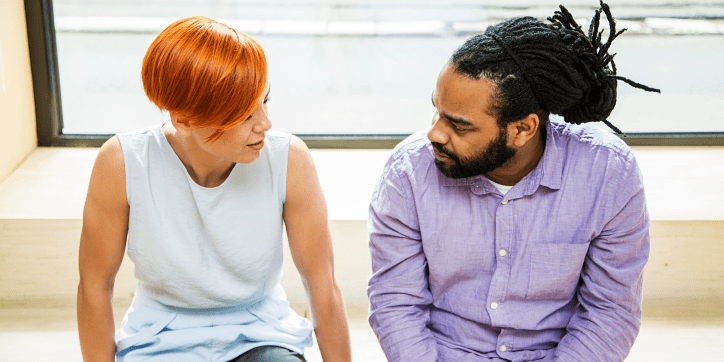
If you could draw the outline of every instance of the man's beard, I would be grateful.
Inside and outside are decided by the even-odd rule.
[[[495,139],[484,149],[470,158],[461,159],[456,155],[443,147],[441,143],[432,142],[432,146],[440,153],[446,155],[453,161],[453,165],[448,166],[441,162],[436,158],[434,162],[437,167],[445,176],[455,179],[471,177],[483,174],[486,174],[503,165],[515,155],[516,150],[507,146],[507,131],[503,128]]]

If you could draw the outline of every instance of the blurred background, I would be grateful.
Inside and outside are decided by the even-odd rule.
[[[111,134],[161,122],[166,118],[145,98],[140,81],[140,65],[145,51],[157,34],[173,21],[189,16],[202,15],[225,23],[254,37],[263,47],[268,58],[272,101],[269,106],[274,128],[297,134],[409,134],[428,125],[433,112],[430,99],[437,75],[451,53],[469,37],[482,31],[490,24],[514,17],[529,15],[545,21],[563,3],[586,30],[599,3],[593,0],[556,1],[552,0],[400,0],[299,0],[53,0],[64,134]],[[612,48],[620,75],[662,90],[662,94],[651,94],[620,83],[618,105],[609,120],[625,132],[724,132],[724,70],[720,65],[724,47],[724,1],[613,0],[608,2],[620,28],[630,29],[615,41]]]

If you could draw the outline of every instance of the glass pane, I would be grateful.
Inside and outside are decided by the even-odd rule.
[[[274,128],[298,134],[407,134],[428,126],[434,111],[429,100],[439,71],[456,47],[477,31],[482,31],[488,23],[515,16],[532,15],[543,19],[557,9],[557,1],[536,1],[533,8],[530,1],[457,1],[449,2],[425,0],[396,2],[339,0],[306,2],[206,0],[131,0],[122,2],[106,0],[54,0],[54,6],[64,127],[63,134],[104,134],[125,131],[161,122],[167,118],[146,99],[140,80],[140,64],[145,52],[157,33],[174,20],[193,15],[204,15],[226,23],[252,36],[260,42],[267,55],[272,101],[269,106]],[[662,89],[662,94],[645,93],[620,82],[618,104],[609,120],[625,132],[723,132],[724,70],[718,65],[724,44],[724,26],[701,20],[688,24],[670,23],[662,25],[650,19],[681,13],[684,5],[661,7],[656,0],[639,0],[636,5],[614,4],[612,13],[619,18],[620,27],[628,26],[632,31],[616,40],[613,47],[619,74],[641,83]],[[572,14],[590,16],[594,8],[575,5],[589,2],[569,1]],[[705,33],[709,35],[672,36],[676,34]],[[711,11],[701,6],[690,11]],[[625,16],[639,20],[626,22]]]

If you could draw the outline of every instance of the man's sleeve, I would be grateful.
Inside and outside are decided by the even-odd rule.
[[[629,161],[630,167],[621,175],[619,183],[613,183],[615,195],[611,204],[610,215],[614,215],[606,225],[598,237],[591,242],[581,275],[582,283],[577,294],[580,305],[568,324],[567,333],[558,345],[555,351],[543,361],[551,361],[623,361],[630,351],[640,328],[643,272],[649,253],[649,217],[647,211],[642,178],[632,155]]]
[[[417,362],[436,361],[437,357],[436,342],[428,327],[430,318],[429,306],[432,302],[432,296],[428,286],[428,272],[426,258],[423,251],[417,216],[408,179],[397,175],[388,165],[372,196],[368,226],[370,238],[369,244],[372,263],[372,273],[367,291],[370,302],[369,321],[389,361],[413,361]]]

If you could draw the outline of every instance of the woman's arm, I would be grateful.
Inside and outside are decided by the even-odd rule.
[[[114,136],[102,146],[96,159],[91,176],[83,214],[83,222],[79,252],[79,262],[80,282],[78,287],[77,306],[78,329],[81,348],[84,361],[115,361],[114,320],[112,306],[113,288],[116,276],[122,261],[126,243],[129,207],[126,198],[124,162],[120,142]]]
[[[314,165],[307,147],[299,138],[293,137],[290,145],[287,175],[286,199],[283,215],[286,226],[290,248],[294,262],[301,276],[310,301],[315,331],[321,354],[325,362],[338,361],[351,361],[349,334],[342,295],[334,277],[334,265],[331,238],[328,226],[326,202],[322,192]]]

